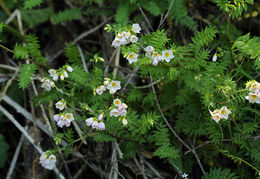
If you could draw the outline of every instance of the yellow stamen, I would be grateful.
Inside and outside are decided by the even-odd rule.
[[[112,84],[113,89],[114,88],[118,85],[114,82]]]
[[[222,109],[221,114],[225,115],[227,113],[225,112],[227,111],[223,110]]]
[[[129,57],[130,59],[134,58],[134,54],[130,54]]]
[[[252,100],[255,100],[257,97],[258,96],[254,94],[252,95],[251,96]]]
[[[169,57],[170,55],[167,51],[165,54],[165,57]]]

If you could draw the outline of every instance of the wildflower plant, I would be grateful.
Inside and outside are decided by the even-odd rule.
[[[53,131],[54,147],[40,156],[40,164],[45,168],[50,170],[55,168],[56,162],[60,160],[58,153],[62,153],[68,158],[71,153],[84,152],[81,146],[93,141],[102,142],[108,146],[109,142],[113,143],[120,142],[114,151],[119,150],[120,160],[135,160],[136,156],[155,157],[169,167],[173,173],[183,178],[187,178],[193,174],[194,167],[200,171],[200,176],[221,176],[245,176],[244,172],[253,177],[260,173],[259,146],[259,141],[254,139],[259,137],[259,125],[260,83],[256,81],[260,66],[258,50],[259,44],[259,38],[248,35],[235,35],[230,40],[230,17],[237,18],[251,1],[239,1],[230,2],[216,1],[217,5],[227,14],[227,33],[218,23],[213,23],[198,31],[194,21],[187,16],[187,12],[182,16],[175,14],[176,19],[186,18],[185,22],[181,21],[186,27],[195,31],[189,41],[182,44],[165,31],[159,28],[147,33],[139,23],[106,25],[105,30],[112,36],[110,46],[117,53],[115,65],[111,74],[112,69],[104,70],[104,60],[98,56],[85,60],[78,45],[71,42],[67,44],[65,50],[66,62],[56,68],[48,66],[41,54],[39,47],[35,49],[37,56],[30,51],[28,43],[39,44],[38,40],[32,35],[28,36],[25,44],[16,44],[14,48],[14,58],[28,61],[22,67],[18,76],[21,89],[28,87],[40,66],[44,66],[45,72],[40,74],[41,93],[33,100],[35,105],[46,105],[51,106],[52,110],[49,128]],[[218,168],[221,163],[219,157],[227,163],[234,162],[232,170]],[[52,18],[52,22],[58,22],[63,19],[57,16]],[[26,1],[26,7],[34,7],[34,5]],[[115,69],[120,68],[125,65],[120,73]],[[244,170],[240,169],[243,163]],[[181,2],[177,1],[176,7]]]

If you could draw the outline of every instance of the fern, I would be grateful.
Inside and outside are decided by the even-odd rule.
[[[145,4],[143,4],[144,9],[145,9],[152,14],[152,15],[157,16],[161,14],[162,14],[161,10],[157,3],[154,1],[147,1],[149,2],[145,2]]]
[[[71,43],[66,44],[65,52],[66,56],[68,59],[70,63],[74,63],[79,64],[81,63],[80,59],[80,55],[77,47],[74,43],[70,42]]]
[[[43,2],[43,0],[25,0],[24,4],[24,8],[27,9],[31,9],[35,7],[40,6]]]
[[[42,23],[48,21],[50,17],[54,14],[53,9],[50,7],[46,8],[40,9],[22,10],[22,17],[25,22],[29,25],[29,28],[33,28],[34,26]]]
[[[23,59],[27,58],[29,54],[27,48],[20,44],[17,44],[16,42],[14,49],[14,58],[17,59]]]
[[[241,53],[238,55],[246,56],[251,59],[256,59],[255,64],[256,68],[259,69],[260,69],[260,39],[259,37],[255,37],[250,39],[250,33],[247,34],[238,38],[234,43],[232,47],[235,51],[239,51]]]
[[[158,156],[158,157],[162,158],[177,159],[179,157],[179,153],[178,150],[174,149],[172,146],[168,145],[163,145],[159,147],[158,147],[153,154],[154,156]]]
[[[115,17],[115,21],[119,24],[124,25],[128,23],[129,19],[128,17],[130,12],[129,13],[129,8],[128,3],[123,2],[123,3],[121,2],[118,7],[116,11]]]
[[[195,37],[192,37],[192,42],[194,43],[191,45],[199,49],[200,48],[204,46],[204,45],[208,45],[208,43],[214,39],[217,33],[218,32],[214,26],[209,26],[207,27],[203,30],[202,31],[195,34]]]
[[[69,21],[76,20],[81,18],[81,9],[79,8],[76,8],[72,9],[66,9],[68,10],[61,11],[57,14],[51,17],[51,21],[55,24],[61,23]]]
[[[230,171],[232,170],[228,169],[224,169],[224,170],[220,168],[211,168],[209,173],[208,171],[205,175],[204,177],[203,175],[203,179],[238,179],[239,177],[235,175],[237,174]]]
[[[18,76],[19,80],[18,79],[19,83],[18,84],[20,88],[24,89],[24,88],[29,86],[29,85],[32,80],[31,78],[36,70],[37,70],[37,66],[34,64],[23,64],[21,68]]]
[[[189,16],[188,17],[188,12],[186,7],[184,3],[184,0],[174,0],[173,6],[171,12],[170,10],[171,19],[175,19],[175,22],[176,24],[179,23],[189,28],[190,30],[197,31],[198,26],[196,22]]]
[[[44,58],[41,53],[40,48],[39,42],[37,37],[35,35],[29,34],[31,35],[27,35],[25,40],[26,42],[26,47],[29,53],[30,57],[36,58],[35,59],[35,61],[42,63],[46,63],[47,61],[48,60]]]

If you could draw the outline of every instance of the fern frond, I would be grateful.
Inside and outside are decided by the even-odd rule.
[[[27,35],[25,40],[26,42],[26,47],[29,53],[30,57],[35,58],[35,61],[42,63],[46,63],[47,61],[48,60],[44,58],[41,53],[40,49],[39,40],[38,42],[38,37],[34,36],[36,35],[28,34],[30,35]]]
[[[204,46],[204,45],[208,45],[208,43],[214,39],[218,31],[217,30],[214,26],[209,26],[207,27],[203,30],[202,31],[195,34],[195,37],[192,37],[192,39],[193,43],[196,48],[200,48]]]
[[[125,3],[120,3],[116,11],[115,18],[116,23],[121,24],[119,25],[124,25],[128,23],[129,19],[129,8],[128,3],[123,2]]]
[[[184,2],[184,0],[175,0],[173,4],[172,10],[170,11],[171,19],[175,19],[175,22],[176,24],[179,23],[185,26],[194,31],[197,31],[198,26],[196,22],[188,15],[188,12]]]
[[[20,79],[18,80],[19,82],[18,84],[20,88],[24,89],[25,87],[29,86],[29,85],[32,80],[31,78],[36,70],[37,70],[37,66],[34,64],[23,64],[21,67],[18,77]]]
[[[28,57],[29,54],[27,48],[20,44],[16,43],[14,49],[14,58],[17,59],[26,59],[24,58]]]
[[[80,64],[80,55],[77,47],[74,43],[70,42],[71,43],[66,44],[65,52],[66,56],[71,64],[72,63]]]
[[[24,4],[24,8],[27,9],[31,9],[35,7],[40,6],[43,2],[43,0],[25,0]]]
[[[62,11],[61,11],[57,14],[51,17],[51,21],[55,24],[61,23],[74,20],[80,19],[81,15],[81,9],[79,8],[75,8],[73,9],[69,9]]]
[[[210,171],[205,174],[205,176],[203,176],[203,179],[237,179],[240,177],[236,176],[236,173],[231,172],[231,170],[229,169],[224,169],[224,170],[220,168],[211,168]]]

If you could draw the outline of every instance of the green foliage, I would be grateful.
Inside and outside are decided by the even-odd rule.
[[[29,34],[31,35],[27,35],[25,40],[26,42],[26,47],[30,56],[30,57],[35,58],[35,60],[36,62],[45,63],[47,62],[47,58],[46,60],[41,54],[40,47],[38,39],[35,35]]]
[[[260,69],[260,39],[259,37],[255,37],[250,39],[250,33],[247,34],[238,38],[234,43],[232,47],[234,50],[239,52],[239,54],[238,55],[246,57],[250,59],[255,59],[255,65],[256,69]]]
[[[197,31],[198,27],[197,23],[191,18],[188,14],[187,8],[186,8],[184,0],[174,0],[174,2],[171,11],[170,10],[171,19],[174,19],[176,24],[180,23],[180,24],[185,26],[191,30],[196,31]]]
[[[76,8],[72,9],[67,9],[63,11],[61,11],[57,14],[51,17],[51,21],[55,24],[69,22],[67,21],[77,20],[81,18],[81,9],[79,8]]]
[[[44,22],[48,21],[50,18],[54,13],[52,8],[48,7],[49,8],[38,9],[22,10],[22,17],[25,22],[29,25],[29,28],[33,28],[35,26]]]
[[[71,64],[72,63],[80,64],[81,60],[80,62],[80,55],[77,47],[74,43],[70,42],[67,44],[66,45],[65,52],[66,56]]]
[[[193,38],[192,36],[192,41],[195,47],[199,49],[200,48],[204,46],[204,45],[208,45],[208,43],[212,41],[215,37],[217,33],[218,32],[214,26],[209,26],[207,27],[203,30],[201,32],[197,32]]]
[[[210,179],[237,179],[240,177],[236,176],[236,174],[231,172],[231,170],[226,168],[227,169],[222,170],[224,169],[218,168],[211,168],[209,174],[208,171],[204,177],[203,175],[203,179],[207,179],[205,178]]]
[[[115,21],[119,24],[125,25],[127,24],[129,20],[128,21],[129,11],[129,6],[127,6],[127,3],[121,1],[121,4],[120,2],[116,11],[115,17]]]
[[[16,43],[14,47],[14,58],[17,59],[23,59],[27,58],[29,54],[27,48],[20,44],[18,44]]]
[[[27,9],[31,9],[35,7],[40,6],[43,2],[43,0],[25,0],[24,4],[24,8]]]
[[[18,83],[20,88],[24,89],[29,86],[29,85],[32,80],[33,79],[31,79],[33,75],[37,69],[37,66],[34,64],[23,64],[21,67],[18,77],[19,79],[19,83]]]

